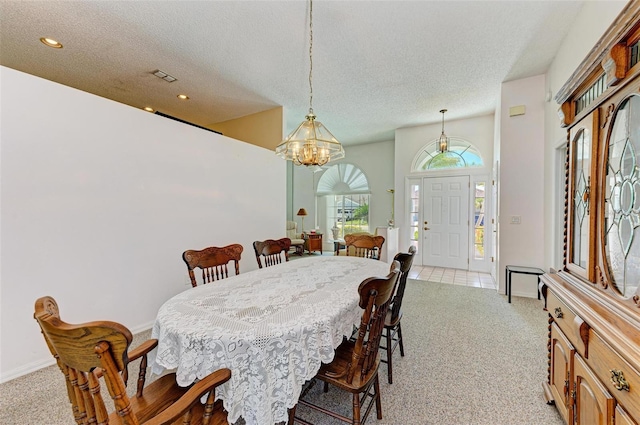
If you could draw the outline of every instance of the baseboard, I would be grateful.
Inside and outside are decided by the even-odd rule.
[[[148,322],[140,325],[134,328],[130,328],[130,330],[134,336],[142,332],[144,332],[152,328],[154,323],[155,323],[155,320]]]
[[[520,297],[533,298],[537,298],[537,293],[527,292],[512,292],[512,297]],[[504,294],[504,292],[501,293]]]
[[[49,356],[48,358],[32,362],[9,371],[0,376],[0,384],[4,383],[44,368],[55,364],[53,357]],[[130,329],[130,331],[134,336],[142,332],[147,331],[152,328],[154,321],[152,321]]]
[[[33,362],[14,369],[0,376],[0,384],[1,384],[44,368],[55,364],[55,360],[51,357],[45,360],[45,359]]]

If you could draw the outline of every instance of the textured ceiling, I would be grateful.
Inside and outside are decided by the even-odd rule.
[[[309,106],[308,2],[302,1],[0,1],[0,64],[136,107],[150,106],[162,112],[204,126],[283,105],[288,133],[303,120]],[[393,140],[394,129],[441,121],[440,109],[447,108],[446,121],[493,113],[502,82],[544,73],[584,1],[336,1],[316,0],[313,5],[313,106],[318,119],[344,144]],[[179,79],[170,84],[150,74],[158,68]],[[56,38],[65,48],[51,49],[39,42],[40,37]],[[178,101],[176,94],[189,94],[190,101]]]

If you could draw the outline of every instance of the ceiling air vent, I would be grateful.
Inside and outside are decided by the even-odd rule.
[[[174,77],[160,70],[155,70],[157,71],[153,71],[152,74],[170,83],[176,81],[178,80]]]

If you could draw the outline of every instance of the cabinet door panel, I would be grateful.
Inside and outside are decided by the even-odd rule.
[[[567,227],[569,239],[567,266],[572,272],[590,280],[594,280],[594,259],[595,251],[594,246],[596,209],[596,191],[597,185],[595,181],[597,162],[593,159],[597,156],[598,127],[598,109],[586,116],[572,128],[569,134],[570,139],[569,150],[570,157],[569,170],[570,174],[569,201],[569,210],[567,220]]]
[[[580,356],[576,355],[574,358],[574,381],[575,425],[607,425],[613,423],[614,415],[615,401],[606,389],[599,381]]]
[[[640,95],[635,94],[623,100],[618,107],[612,120],[612,126],[607,137],[607,156],[604,185],[604,209],[605,255],[607,263],[607,274],[616,290],[627,299],[638,293],[640,281],[640,121]]]
[[[573,362],[575,351],[573,347],[556,324],[554,322],[551,327],[551,361],[550,386],[557,408],[566,423],[572,423],[572,410],[570,407],[570,399],[569,395]]]

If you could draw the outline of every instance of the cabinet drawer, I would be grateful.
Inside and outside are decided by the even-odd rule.
[[[588,362],[593,370],[599,377],[608,390],[618,402],[628,413],[633,418],[640,418],[640,374],[623,359],[616,354],[607,343],[600,338],[595,332],[590,332],[589,353],[589,357]],[[618,389],[612,381],[612,370],[621,372],[630,390]]]
[[[584,321],[578,316],[557,297],[556,294],[550,291],[547,297],[547,309],[553,318],[554,321],[563,332],[574,347],[583,357],[587,357],[585,344],[581,336],[581,327],[585,326]]]

